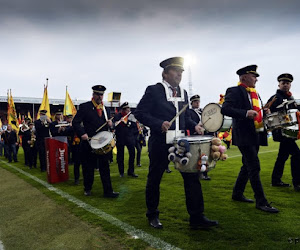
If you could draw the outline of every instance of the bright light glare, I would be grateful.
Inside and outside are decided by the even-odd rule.
[[[186,54],[188,55],[184,56],[184,66],[187,67],[188,67],[195,64],[196,62],[196,58],[195,56],[191,54]]]

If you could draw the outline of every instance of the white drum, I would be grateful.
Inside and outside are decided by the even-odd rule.
[[[266,125],[267,129],[271,130],[285,127],[289,127],[297,124],[297,109],[289,109],[291,110],[287,110],[287,112],[283,110],[283,111],[274,112],[270,114],[266,115],[266,116],[264,119],[264,124]]]
[[[89,141],[90,145],[93,150],[94,153],[102,155],[105,154],[109,153],[113,148],[115,145],[115,143],[114,134],[108,131],[101,131],[92,137]]]
[[[182,165],[177,162],[175,164],[175,168],[181,172],[188,172],[192,173],[195,172],[199,172],[198,168],[198,164],[199,157],[203,154],[207,155],[209,157],[208,162],[209,163],[208,170],[209,171],[215,168],[216,162],[217,161],[214,161],[210,155],[211,149],[211,143],[213,136],[207,135],[202,136],[200,135],[195,135],[197,136],[179,137],[174,140],[174,145],[176,145],[180,139],[184,139],[188,141],[190,146],[190,152],[192,155],[187,165]]]
[[[218,132],[216,131],[224,132],[229,130],[232,124],[232,118],[227,116],[224,116],[221,112],[221,107],[219,104],[215,103],[209,103],[204,107],[202,112],[201,117],[202,124],[205,130],[209,132]]]

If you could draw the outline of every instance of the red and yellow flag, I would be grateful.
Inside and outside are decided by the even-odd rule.
[[[18,133],[19,129],[19,123],[16,110],[15,107],[14,101],[10,89],[10,92],[8,94],[8,110],[7,114],[8,118],[8,125],[9,123],[12,127],[12,129],[16,130]]]

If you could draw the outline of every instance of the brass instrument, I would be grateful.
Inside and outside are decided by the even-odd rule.
[[[36,137],[34,133],[34,131],[32,128],[31,133],[30,146],[31,148],[34,147],[36,139]]]
[[[42,123],[45,127],[49,127],[49,122],[47,120],[48,117],[46,115],[42,115],[41,117],[40,115],[40,119]]]
[[[20,130],[23,132],[27,131],[28,129],[29,131],[29,127],[25,122],[24,120],[20,126]]]

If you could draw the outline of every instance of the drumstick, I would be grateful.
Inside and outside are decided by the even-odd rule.
[[[260,109],[256,112],[260,112],[261,110],[266,108],[269,109],[277,99],[276,96],[274,96],[271,101],[265,104],[263,108]]]
[[[190,104],[185,104],[187,105],[184,105],[182,109],[178,112],[170,122],[170,128],[172,124],[176,119],[176,118],[182,114],[186,109],[189,105]]]
[[[108,120],[101,126],[96,130],[96,132],[100,131],[108,122],[109,120],[110,122],[113,118],[113,117]]]

